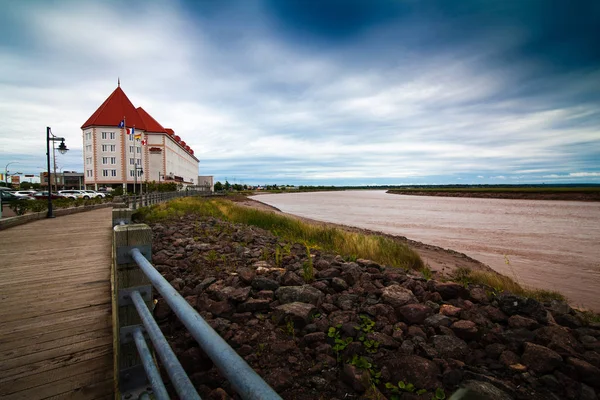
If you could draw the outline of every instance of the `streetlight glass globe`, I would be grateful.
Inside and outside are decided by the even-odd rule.
[[[58,149],[61,154],[65,154],[68,150],[63,140],[58,147]]]

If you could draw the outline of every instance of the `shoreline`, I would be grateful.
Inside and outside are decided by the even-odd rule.
[[[467,191],[421,190],[400,190],[392,189],[385,192],[389,194],[400,195],[423,196],[454,197],[466,197],[477,198],[500,199],[529,200],[575,201],[594,202],[600,201],[600,192],[586,192],[582,191],[564,192],[545,192],[505,191]]]
[[[395,240],[405,243],[419,254],[427,266],[434,272],[434,276],[438,277],[447,277],[459,267],[465,267],[475,271],[493,272],[502,275],[484,263],[459,252],[453,250],[440,247],[409,239],[403,236],[393,235],[383,232],[334,223],[320,221],[283,212],[278,208],[248,197],[244,197],[244,199],[238,199],[232,200],[237,204],[261,210],[266,210],[298,219],[307,223],[338,228],[346,231],[383,236]]]

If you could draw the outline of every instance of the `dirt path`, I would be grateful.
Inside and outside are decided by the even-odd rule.
[[[423,260],[431,269],[435,274],[448,275],[457,268],[461,267],[465,267],[476,270],[494,271],[489,266],[462,253],[412,240],[402,236],[396,236],[381,232],[368,230],[345,225],[323,222],[307,218],[285,213],[277,208],[253,199],[244,198],[242,199],[231,199],[239,205],[245,206],[261,210],[270,211],[283,215],[287,215],[312,224],[335,227],[343,229],[347,231],[369,234],[375,234],[391,238],[406,243],[413,249],[418,252]]]

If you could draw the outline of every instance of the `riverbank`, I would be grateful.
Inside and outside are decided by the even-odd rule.
[[[231,206],[207,202],[200,206],[192,198],[187,205],[182,199],[137,215],[147,218],[153,232],[153,263],[161,273],[232,347],[285,399],[418,399],[443,398],[463,386],[487,399],[594,399],[600,384],[600,325],[563,302],[555,300],[544,302],[496,292],[492,288],[463,281],[459,284],[432,279],[419,272],[387,267],[375,261],[307,247],[306,243],[289,241],[255,226],[226,221],[219,216],[230,216]],[[214,399],[236,398],[232,389],[188,334],[160,296],[154,311],[156,319],[202,397]],[[246,207],[269,208],[251,201]]]
[[[460,197],[485,198],[528,200],[552,200],[575,201],[600,201],[600,188],[594,187],[590,188],[563,188],[562,190],[558,188],[553,188],[545,190],[524,188],[512,189],[499,188],[495,189],[462,188],[440,189],[442,188],[421,189],[399,189],[389,190],[385,193],[401,195],[423,196]]]

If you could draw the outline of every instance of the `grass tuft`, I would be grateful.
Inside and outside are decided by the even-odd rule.
[[[223,219],[231,222],[255,226],[269,231],[285,240],[303,243],[308,246],[336,252],[343,255],[369,259],[384,265],[406,269],[420,270],[424,268],[424,264],[419,255],[405,244],[379,235],[368,235],[345,231],[341,229],[302,222],[296,218],[241,206],[225,199],[205,199],[194,197],[176,199],[169,202],[154,206],[140,209],[136,214],[136,219],[151,222],[157,222],[192,214]]]
[[[498,293],[503,292],[509,292],[518,295],[535,299],[542,302],[546,301],[555,300],[566,301],[566,298],[561,294],[555,291],[540,289],[532,289],[524,287],[509,277],[500,274],[492,271],[476,271],[462,267],[455,270],[451,277],[453,281],[460,283],[466,286],[470,284],[478,284],[488,286]]]

